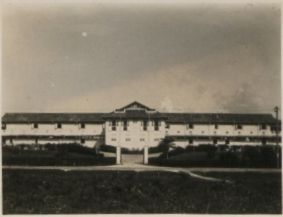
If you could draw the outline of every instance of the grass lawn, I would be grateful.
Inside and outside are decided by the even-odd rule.
[[[207,173],[207,175],[214,177],[223,177],[235,181],[234,184],[203,181],[191,177],[186,175],[162,172],[153,172],[111,171],[72,171],[66,172],[54,170],[7,170],[3,169],[3,204],[4,214],[56,214],[79,213],[224,213],[228,214],[253,213],[281,213],[281,174],[277,173]]]

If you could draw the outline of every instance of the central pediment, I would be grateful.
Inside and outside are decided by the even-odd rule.
[[[121,112],[134,111],[138,110],[140,111],[151,112],[155,112],[155,109],[153,109],[140,103],[136,101],[133,102],[121,108],[115,110],[115,112]]]

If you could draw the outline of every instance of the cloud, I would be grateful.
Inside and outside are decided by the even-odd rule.
[[[280,103],[280,10],[276,7],[267,6],[249,7],[242,5],[235,7],[219,5],[168,7],[148,7],[139,5],[126,7],[109,6],[105,7],[90,4],[83,7],[73,7],[69,5],[33,7],[8,7],[3,18],[3,111],[83,111],[110,111],[115,108],[136,100],[153,107],[175,111],[199,112],[234,111],[243,111],[260,108],[265,109]],[[86,32],[88,37],[82,37],[82,32]],[[240,102],[246,106],[237,107]]]
[[[129,79],[121,80],[118,84],[103,88],[98,91],[65,100],[45,109],[56,110],[91,111],[96,110],[103,111],[116,108],[124,105],[136,100],[162,111],[189,112],[257,112],[267,108],[271,107],[270,102],[277,103],[280,93],[277,87],[277,95],[271,95],[274,83],[268,83],[269,74],[264,74],[258,77],[258,69],[264,70],[259,66],[254,68],[246,67],[242,68],[245,63],[245,58],[251,54],[249,52],[241,53],[241,48],[236,48],[230,51],[228,56],[226,52],[211,56],[215,57],[213,66],[211,63],[211,58],[203,59],[197,62],[164,68],[143,74],[142,73],[139,79]],[[243,72],[238,74],[228,73],[230,68]],[[239,61],[230,62],[240,51]],[[270,101],[265,102],[261,100],[268,96]],[[260,92],[257,90],[261,89],[264,84],[266,88]]]
[[[221,106],[224,110],[224,111],[231,112],[244,112],[242,111],[251,112],[258,112],[258,109],[260,109],[262,105],[258,100],[257,96],[250,86],[246,83],[245,83],[239,87],[235,92],[231,93],[229,97],[226,97],[226,100],[222,101]]]

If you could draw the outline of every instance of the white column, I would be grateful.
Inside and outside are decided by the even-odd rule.
[[[121,147],[120,146],[116,146],[116,164],[121,164]]]
[[[144,164],[148,164],[148,147],[146,147],[148,146],[144,147]]]

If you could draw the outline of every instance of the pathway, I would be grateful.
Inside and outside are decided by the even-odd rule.
[[[197,174],[194,172],[249,172],[272,173],[277,173],[281,172],[281,169],[251,168],[185,168],[153,166],[149,165],[137,164],[131,164],[118,165],[102,166],[2,166],[3,169],[8,169],[13,170],[11,169],[32,170],[52,170],[73,171],[133,171],[137,172],[152,171],[159,171],[176,173],[189,175],[193,178],[195,178],[207,181],[219,182],[234,183],[231,181]]]

